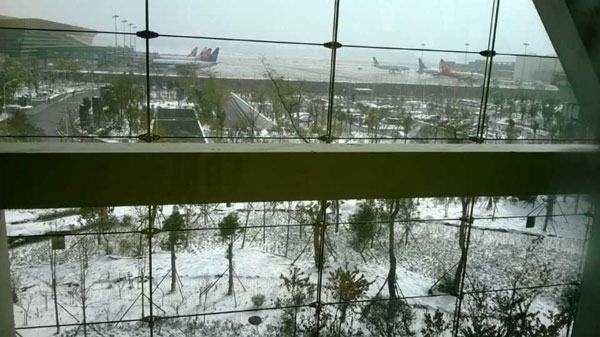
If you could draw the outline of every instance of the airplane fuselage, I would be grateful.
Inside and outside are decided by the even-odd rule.
[[[461,81],[474,81],[483,80],[483,74],[466,72],[462,72],[444,71],[446,72],[442,72],[442,75],[447,77],[454,78]]]
[[[201,61],[197,59],[192,58],[184,59],[180,59],[162,58],[163,57],[152,60],[154,64],[162,66],[191,66],[199,68],[205,68],[215,66],[218,62]]]
[[[393,73],[397,71],[408,71],[409,69],[408,67],[402,66],[389,65],[373,64],[373,66],[379,69],[387,70],[392,73]]]

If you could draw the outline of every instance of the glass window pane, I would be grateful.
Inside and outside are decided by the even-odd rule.
[[[339,138],[338,142],[363,143],[392,142],[463,142],[476,134],[483,84],[482,57],[457,53],[448,53],[350,48],[344,48],[338,53],[336,69],[336,96],[333,123],[333,134]]]
[[[248,39],[276,40],[321,43],[331,40],[334,0],[288,1],[284,3],[277,0],[248,1],[236,0],[214,1],[209,3],[190,0],[178,0],[176,1],[149,1],[150,21],[151,29],[161,34],[180,35],[203,37],[218,37]]]
[[[313,142],[325,133],[330,59],[330,50],[320,46],[307,46],[160,37],[151,41],[151,71],[153,130],[166,142],[289,142],[302,143],[304,138],[307,142]],[[197,50],[199,55],[189,56],[189,51]]]
[[[3,105],[7,112],[0,114],[0,136],[15,136],[9,140],[27,140],[50,141],[68,137],[114,141],[120,138],[134,138],[144,132],[145,110],[145,53],[139,51],[143,45],[143,40],[131,36],[100,33],[56,32],[25,30],[0,30],[0,47],[5,53],[0,58],[0,81],[3,85]],[[114,47],[114,37],[118,37],[119,46]]]
[[[158,206],[156,227],[161,229],[161,233],[153,238],[152,270],[155,283],[154,297],[155,311],[160,316],[174,317],[181,314],[210,316],[222,312],[255,310],[260,313],[283,307],[306,306],[315,301],[315,295],[317,275],[312,265],[312,252],[308,252],[291,266],[293,255],[299,245],[291,243],[294,248],[286,252],[282,251],[285,234],[293,239],[299,233],[298,229],[305,231],[303,240],[308,240],[310,230],[295,225],[292,221],[293,214],[283,210],[284,204],[263,203],[245,204],[226,204]]]
[[[418,0],[400,1],[379,0],[375,1],[343,1],[340,5],[339,34],[339,41],[345,45],[389,46],[393,47],[445,49],[454,50],[463,50],[467,49],[478,51],[487,49],[488,38],[492,11],[492,1],[464,0],[440,1],[422,1]]]
[[[574,283],[579,282],[585,244],[589,234],[590,218],[583,214],[590,209],[591,201],[587,196],[546,195],[497,198],[479,198],[476,203],[479,214],[488,213],[488,216],[476,215],[471,231],[471,240],[468,253],[466,291],[470,291],[543,286]]]
[[[57,0],[51,1],[29,0],[5,0],[0,5],[0,27],[42,28],[57,29],[84,29],[104,31],[130,32],[129,24],[141,27],[145,26],[144,12],[144,0],[136,0],[121,1],[117,0],[106,0],[101,2],[72,0]],[[76,27],[68,27],[63,25],[71,25]],[[121,20],[126,20],[125,24]]]
[[[13,211],[6,212],[13,291],[15,324],[18,329],[22,328],[25,333],[36,326],[60,326],[61,331],[76,329],[78,324],[85,322],[90,323],[136,320],[143,318],[147,301],[143,298],[143,276],[148,261],[144,257],[143,242],[137,234],[142,220],[135,208],[120,207],[116,208],[95,208]]]
[[[486,117],[485,136],[488,142],[532,143],[577,142],[593,139],[589,121],[591,117],[590,112],[580,110],[580,107],[559,60],[554,58],[527,56],[499,56],[494,59]]]
[[[495,50],[499,53],[526,54],[552,56],[556,55],[555,51],[532,1],[510,0],[502,0],[500,3]]]
[[[152,301],[152,314],[161,318],[154,327],[156,333],[220,330],[220,334],[259,333],[269,336],[307,332],[316,328],[315,311],[320,269],[322,273],[320,331],[375,333],[390,326],[418,333],[433,332],[437,336],[449,335],[460,290],[465,294],[461,310],[461,329],[471,327],[478,304],[481,314],[498,316],[498,304],[510,300],[513,294],[531,299],[533,314],[543,307],[557,313],[573,303],[575,287],[564,286],[579,283],[585,245],[590,233],[590,197],[573,195],[551,196],[481,197],[474,200],[472,229],[464,219],[470,215],[471,198],[431,198],[384,200],[356,200],[273,202],[40,210],[9,210],[6,217],[9,238],[12,280],[16,290],[15,321],[19,330],[32,336],[37,327],[55,325],[57,311],[61,330],[81,335],[84,307],[89,329],[100,328],[107,321],[126,320],[98,330],[102,334],[118,330],[125,336],[148,336],[146,323],[129,322],[150,316],[150,297]],[[138,232],[148,227],[150,218],[159,232],[149,240]],[[57,310],[53,305],[52,269],[56,275]],[[382,322],[381,317],[391,313],[391,317]],[[55,231],[70,231],[63,236]]]
[[[530,289],[499,291],[483,291],[465,295],[462,306],[460,328],[467,336],[477,331],[485,331],[489,333],[513,333],[523,331],[552,331],[557,336],[570,336],[576,312],[577,299],[580,291],[578,286],[568,286],[554,287],[543,289]]]

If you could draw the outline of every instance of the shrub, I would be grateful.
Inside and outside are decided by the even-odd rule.
[[[446,273],[442,275],[437,284],[436,289],[440,292],[450,294],[455,294],[454,283],[453,277],[450,274],[450,272],[446,272]]]
[[[259,294],[252,296],[251,300],[255,307],[260,307],[263,305],[265,297],[263,294]]]

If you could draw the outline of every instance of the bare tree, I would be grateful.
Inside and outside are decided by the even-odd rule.
[[[34,297],[34,296],[23,293],[20,297],[19,301],[15,303],[22,311],[23,315],[23,325],[26,326],[28,325],[28,321],[31,304]]]
[[[302,133],[293,116],[295,112],[299,112],[302,100],[302,95],[288,85],[283,84],[283,77],[268,65],[264,57],[261,61],[268,77],[273,85],[274,89],[274,97],[276,101],[283,109],[289,119],[292,128],[299,138],[303,140],[305,143],[309,143]],[[276,111],[275,113],[275,119],[279,128],[281,128],[283,123]]]
[[[467,257],[467,241],[468,229],[471,220],[469,212],[470,210],[471,198],[463,197],[460,200],[462,208],[460,209],[462,210],[460,226],[459,231],[459,245],[461,252],[461,254],[455,274],[453,282],[453,290],[455,294],[458,294],[460,289],[461,284],[462,276],[466,267]]]
[[[78,254],[79,276],[79,291],[75,293],[75,297],[81,307],[83,320],[82,320],[84,332],[84,336],[87,336],[87,307],[89,303],[89,294],[93,284],[88,285],[87,283],[90,270],[88,266],[89,237],[85,236],[79,241],[77,248]]]

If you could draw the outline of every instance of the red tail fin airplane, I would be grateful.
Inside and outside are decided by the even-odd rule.
[[[441,76],[449,77],[450,78],[454,78],[460,81],[468,81],[472,82],[477,81],[483,81],[484,75],[479,73],[473,72],[459,72],[449,69],[448,65],[444,59],[440,59],[439,67]]]

